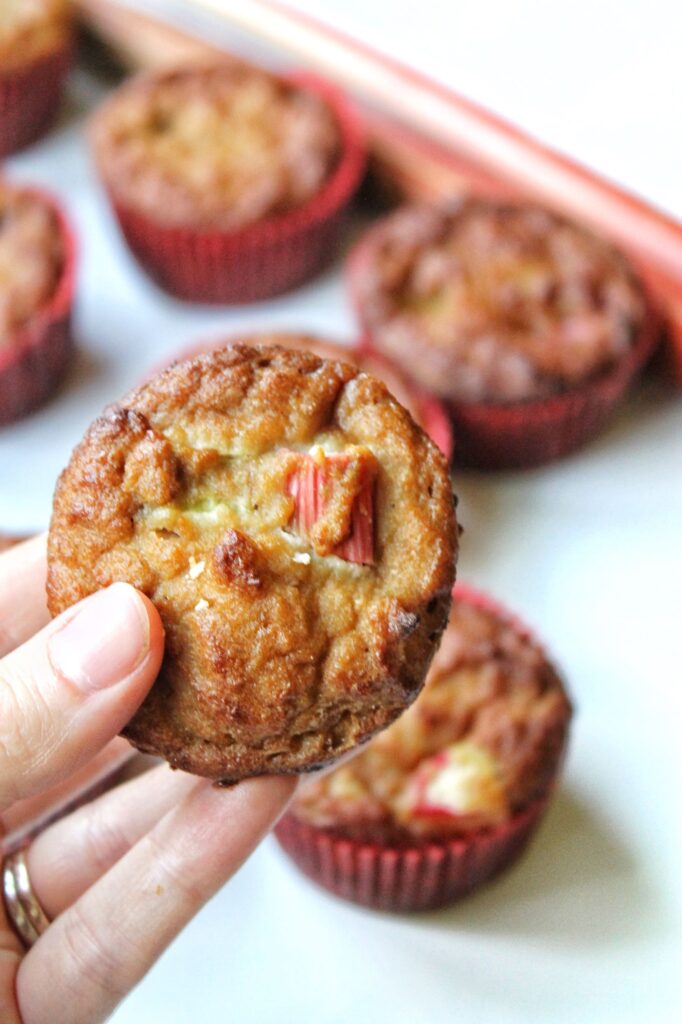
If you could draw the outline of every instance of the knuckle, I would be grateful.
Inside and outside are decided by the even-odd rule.
[[[183,865],[183,857],[160,843],[154,833],[148,833],[147,840],[151,848],[151,862],[154,866],[154,872],[161,885],[166,887],[183,900],[192,912],[201,907],[206,900],[207,896],[199,878],[195,878],[193,873],[186,871]]]
[[[82,839],[86,854],[93,863],[101,875],[115,863],[129,851],[131,844],[122,823],[113,819],[104,807],[93,804],[87,809],[89,813],[84,818]]]
[[[124,997],[132,983],[126,969],[126,941],[112,940],[108,931],[106,942],[101,938],[84,913],[79,903],[75,903],[63,917],[62,951],[63,955],[63,977],[71,991],[82,997],[86,986],[105,997],[107,1004],[114,1005]]]
[[[31,775],[48,759],[53,743],[53,738],[48,711],[38,686],[29,686],[17,675],[11,672],[3,665],[0,670],[0,799],[7,804],[23,795],[22,780]]]

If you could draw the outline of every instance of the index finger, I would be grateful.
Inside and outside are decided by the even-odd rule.
[[[0,555],[0,658],[28,639],[50,621],[47,607],[45,590],[46,572],[46,534],[44,533],[11,548]]]

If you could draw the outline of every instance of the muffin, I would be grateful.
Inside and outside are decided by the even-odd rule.
[[[124,579],[147,594],[159,610],[166,632],[166,655],[159,678],[125,733],[138,749],[164,757],[173,766],[227,783],[258,774],[302,772],[331,761],[387,725],[417,696],[447,621],[457,544],[454,504],[445,458],[379,381],[350,365],[280,348],[234,346],[173,366],[108,410],[90,428],[61,477],[56,490],[48,548],[48,605],[54,616],[96,589]]]
[[[304,334],[275,332],[270,334],[260,333],[202,342],[189,348],[180,358],[187,358],[234,344],[261,345],[276,345],[301,351],[310,351],[325,359],[349,362],[383,381],[391,393],[410,413],[418,425],[422,427],[449,460],[453,450],[453,438],[449,419],[440,402],[427,394],[420,391],[407,381],[401,372],[388,361],[379,355],[361,352],[355,347],[346,347],[321,340],[314,336]],[[165,362],[163,368],[170,364]]]
[[[349,260],[351,291],[363,325],[366,344],[397,362],[416,382],[448,404],[455,428],[458,462],[485,467],[525,466],[545,461],[575,449],[601,426],[607,415],[652,351],[658,328],[642,286],[624,257],[606,242],[573,223],[542,208],[470,198],[444,208],[420,206],[403,208],[369,231]]]
[[[60,104],[64,80],[70,63],[72,30],[69,6],[65,0],[5,0],[0,7],[0,156],[5,156],[37,139],[52,123]]]
[[[64,216],[51,198],[44,193],[0,180],[0,425],[8,423],[34,409],[52,393],[61,380],[72,352],[70,320],[73,295],[74,251],[73,240]]]
[[[522,625],[487,599],[464,587],[456,588],[449,624],[420,697],[398,720],[349,762],[302,787],[276,832],[281,844],[306,874],[336,894],[363,904],[384,909],[411,910],[433,908],[460,898],[505,868],[518,856],[540,820],[557,776],[566,744],[571,708],[558,673]]]
[[[309,76],[285,79],[229,58],[218,63],[168,70],[136,78],[123,85],[93,117],[90,136],[96,163],[129,246],[142,265],[163,288],[183,299],[210,302],[247,302],[277,294],[303,283],[333,256],[344,214],[363,173],[364,157],[357,121],[335,89]]]

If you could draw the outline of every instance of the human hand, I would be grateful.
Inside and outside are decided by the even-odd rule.
[[[144,974],[192,916],[232,876],[279,817],[296,785],[292,778],[259,778],[225,790],[162,765],[115,789],[46,828],[24,852],[33,894],[46,915],[32,946],[19,939],[4,905],[0,907],[0,1021],[4,1024],[87,1024],[103,1020]],[[154,681],[163,657],[163,627],[151,602],[127,584],[118,584],[91,596],[50,623],[45,603],[45,538],[40,536],[0,556],[0,821],[10,822],[14,808],[81,772],[132,716]],[[9,857],[3,875],[7,894]]]

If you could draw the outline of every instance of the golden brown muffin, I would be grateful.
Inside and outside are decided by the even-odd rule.
[[[226,782],[256,774],[305,771],[332,760],[391,722],[417,695],[447,620],[457,544],[453,497],[444,457],[379,381],[346,364],[284,349],[236,346],[175,365],[113,407],[92,425],[57,484],[49,542],[48,603],[53,615],[116,579],[129,581],[153,599],[166,628],[166,654],[160,677],[125,733],[140,750],[161,755],[177,767]]]
[[[452,455],[453,438],[446,412],[437,400],[425,395],[409,384],[401,372],[388,361],[377,355],[365,352],[355,347],[344,347],[311,335],[286,332],[274,332],[243,335],[200,343],[190,348],[179,357],[186,358],[213,351],[225,346],[237,344],[258,345],[275,345],[313,353],[324,359],[349,362],[384,382],[393,396],[405,407],[414,419],[438,445],[448,458]],[[170,364],[166,360],[164,367]]]
[[[357,282],[356,300],[374,347],[398,362],[417,381],[437,395],[454,402],[515,402],[542,398],[567,391],[600,375],[629,353],[646,317],[643,290],[625,259],[607,243],[574,223],[538,207],[471,199],[447,208],[412,207],[403,209],[372,230],[364,247],[363,274]]]
[[[36,194],[0,181],[0,349],[14,342],[17,334],[51,298],[64,268],[64,254],[63,231],[53,208]]]
[[[322,779],[309,781],[299,792],[290,811],[301,821],[354,838],[387,842],[414,842],[414,838],[439,839],[496,827],[547,793],[556,775],[566,742],[571,709],[559,676],[535,642],[492,609],[456,595],[443,641],[420,697],[390,728],[375,738],[363,752]]]
[[[70,39],[71,23],[69,5],[63,0],[3,0],[0,4],[0,72],[27,64],[51,51],[62,47]]]
[[[228,58],[218,64],[183,68],[139,77],[123,85],[95,115],[90,131],[98,169],[114,198],[163,225],[232,231],[301,206],[319,191],[335,167],[340,153],[340,134],[333,113],[319,95],[256,68]]]

